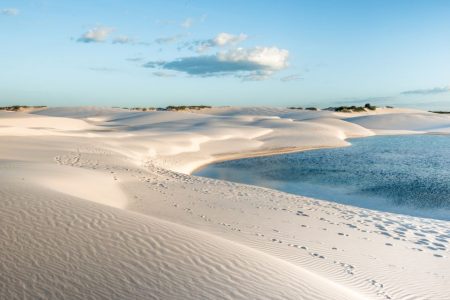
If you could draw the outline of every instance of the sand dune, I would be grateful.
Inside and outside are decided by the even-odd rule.
[[[379,212],[296,196],[262,188],[197,177],[189,175],[196,167],[221,159],[324,147],[348,146],[348,137],[362,137],[382,133],[417,133],[447,131],[450,117],[423,112],[398,109],[364,114],[339,114],[327,111],[315,112],[268,108],[215,108],[197,113],[169,112],[130,112],[125,110],[82,107],[78,108],[51,108],[31,114],[15,113],[0,113],[0,229],[0,298],[51,299],[353,299],[363,298],[384,299],[446,299],[450,293],[449,222]]]
[[[56,117],[45,117],[37,115],[31,115],[26,113],[14,112],[0,112],[0,127],[14,127],[18,128],[39,129],[66,130],[80,130],[93,129],[91,125],[87,124],[85,121],[77,119],[66,118]]]
[[[295,299],[328,299],[332,297],[338,299],[358,299],[358,295],[323,279],[294,265],[252,249],[191,229],[146,216],[95,204],[54,192],[27,180],[26,186],[10,178],[9,174],[2,173],[2,183],[9,185],[1,191],[1,232],[2,254],[0,258],[0,298],[5,299],[23,298],[36,299],[226,299],[260,299],[264,298]]]
[[[413,113],[409,114],[398,114],[386,115],[366,116],[350,118],[345,120],[353,123],[358,124],[364,127],[372,129],[391,130],[400,130],[433,132],[440,131],[445,131],[450,132],[450,119],[448,115],[442,115],[430,113]]]

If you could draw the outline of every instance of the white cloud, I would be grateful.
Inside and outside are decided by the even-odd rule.
[[[113,41],[114,44],[131,44],[135,43],[134,39],[131,38],[127,36],[123,35],[124,36],[119,36],[114,38]]]
[[[271,77],[274,73],[287,67],[288,65],[289,51],[275,47],[255,47],[250,49],[239,48],[221,52],[214,55],[204,55],[180,58],[172,61],[167,61],[149,62],[143,67],[152,68],[160,68],[165,70],[169,70],[181,72],[195,76],[219,76],[230,75],[247,80],[262,80]]]
[[[213,39],[214,45],[221,46],[225,46],[231,44],[236,44],[246,40],[248,37],[247,35],[242,33],[238,35],[235,35],[227,33],[220,33]]]
[[[112,28],[108,27],[99,26],[89,30],[80,37],[77,41],[80,42],[89,43],[104,42],[109,36],[113,30]]]
[[[224,47],[232,45],[235,45],[248,39],[248,35],[242,33],[238,35],[234,35],[229,33],[222,32],[215,37],[210,39],[204,40],[198,40],[187,44],[187,47],[192,50],[194,50],[199,53],[207,52],[211,47]]]
[[[289,54],[287,50],[276,48],[278,47],[255,47],[247,49],[243,48],[232,49],[228,51],[219,53],[217,58],[221,61],[233,62],[250,63],[254,64],[261,67],[265,69],[274,71],[284,69],[287,65]]]
[[[8,16],[15,16],[19,14],[19,10],[15,8],[3,8],[5,9],[0,9],[0,14]]]

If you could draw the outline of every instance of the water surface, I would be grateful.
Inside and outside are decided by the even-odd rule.
[[[212,164],[198,171],[194,175],[220,179],[272,188],[286,192],[368,208],[426,217],[450,220],[450,135],[411,135],[409,136],[379,136],[350,140],[352,146],[343,148],[315,150],[295,153],[243,159]]]

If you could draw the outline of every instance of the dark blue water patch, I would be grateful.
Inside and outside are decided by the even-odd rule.
[[[261,186],[296,194],[374,209],[440,219],[450,220],[450,135],[411,135],[409,136],[380,136],[350,140],[353,146],[333,149],[324,149],[295,153],[243,159],[212,164],[194,174],[201,176]]]

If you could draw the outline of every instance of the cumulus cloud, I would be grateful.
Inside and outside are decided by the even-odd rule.
[[[270,70],[280,70],[287,67],[287,60],[289,56],[289,51],[275,47],[255,47],[250,49],[241,48],[233,49],[225,52],[221,52],[218,54],[219,60],[224,61],[228,61],[238,63],[251,63],[255,65],[259,66],[263,69]]]
[[[229,33],[223,33],[218,34],[217,36],[211,39],[194,41],[190,43],[186,44],[187,48],[195,51],[201,53],[206,51],[213,47],[223,47],[231,45],[235,45],[248,39],[247,35],[242,33],[238,35],[234,35]]]
[[[89,30],[85,33],[77,40],[78,42],[89,43],[97,43],[106,41],[106,40],[109,36],[113,30],[113,28],[100,26]]]
[[[404,95],[427,95],[440,94],[450,92],[450,87],[434,87],[436,88],[428,89],[422,89],[405,91],[400,94]]]
[[[3,8],[5,9],[0,9],[0,13],[1,15],[12,16],[17,16],[19,14],[19,10],[15,8]]]
[[[239,48],[221,52],[214,55],[205,55],[181,58],[171,61],[166,61],[148,62],[143,66],[149,68],[157,68],[181,72],[195,76],[218,76],[231,75],[248,80],[261,80],[266,79],[271,76],[277,71],[281,70],[287,67],[288,63],[289,51],[275,47],[255,47],[250,49]]]

